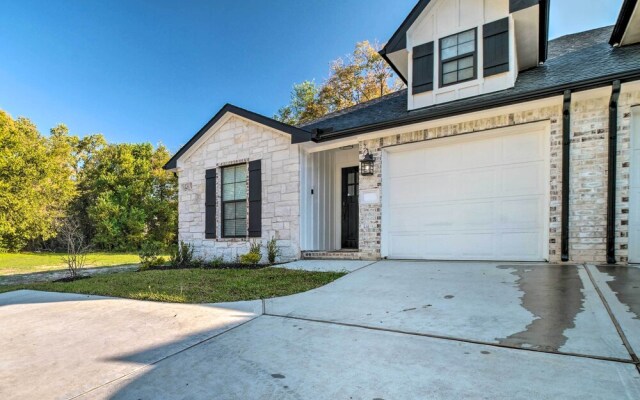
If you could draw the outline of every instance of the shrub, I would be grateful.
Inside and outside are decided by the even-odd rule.
[[[193,246],[181,240],[177,247],[175,247],[171,253],[170,258],[170,264],[174,267],[185,267],[189,266],[192,262],[193,258]]]
[[[250,244],[250,248],[248,253],[240,256],[240,263],[254,265],[259,263],[262,257],[261,252],[261,247],[260,242],[256,241],[251,243]]]
[[[204,268],[206,264],[206,262],[203,258],[197,257],[196,256],[188,265],[188,267],[193,268]]]
[[[276,260],[276,259],[280,254],[280,248],[277,247],[277,241],[275,237],[274,237],[268,241],[266,246],[267,250],[267,255],[269,264],[274,264]]]
[[[223,264],[223,258],[221,257],[216,257],[211,260],[206,262],[205,264],[205,268],[215,269],[219,269]]]
[[[254,253],[250,252],[248,253],[240,256],[240,261],[243,265],[244,264],[254,265],[259,263],[261,259],[261,254],[259,253]]]
[[[151,267],[161,266],[165,261],[161,255],[164,247],[162,243],[155,241],[149,241],[143,243],[139,252],[139,255],[141,263],[141,269],[145,269]]]
[[[70,217],[63,222],[58,235],[66,246],[67,254],[63,257],[63,261],[67,264],[69,274],[68,279],[72,280],[78,278],[80,270],[85,266],[87,254],[91,248],[86,237],[83,232],[80,222],[77,219]]]

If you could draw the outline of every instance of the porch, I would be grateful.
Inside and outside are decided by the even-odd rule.
[[[358,170],[359,154],[357,144],[316,152],[303,151],[301,155],[301,231],[301,258],[312,259],[359,259],[358,242],[359,232],[359,174]]]

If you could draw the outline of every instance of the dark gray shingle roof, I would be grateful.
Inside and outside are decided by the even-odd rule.
[[[489,108],[508,101],[523,101],[550,96],[569,88],[578,88],[595,80],[637,74],[640,79],[640,44],[616,48],[609,46],[608,42],[613,27],[606,27],[560,37],[549,42],[549,57],[544,65],[520,72],[515,87],[501,91],[408,111],[406,89],[326,116],[302,127],[306,130],[323,129],[332,129],[334,133],[342,131],[363,131],[380,129],[386,124],[401,125],[404,121],[408,123],[442,117],[446,113],[473,107],[480,105]]]

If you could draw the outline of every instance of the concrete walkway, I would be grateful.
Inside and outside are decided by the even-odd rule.
[[[270,300],[226,305],[180,305],[23,291],[0,295],[0,319],[9,329],[0,336],[0,348],[11,350],[0,355],[0,369],[17,371],[0,377],[0,398],[107,398],[140,399],[172,398],[197,399],[372,399],[565,398],[640,399],[640,377],[633,349],[640,337],[636,277],[639,270],[521,264],[445,263],[384,261],[368,265],[326,286],[302,294]]]

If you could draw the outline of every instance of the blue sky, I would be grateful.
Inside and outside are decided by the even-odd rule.
[[[351,51],[357,41],[366,40],[384,42],[389,38],[415,4],[416,0],[154,0],[19,0],[0,0],[0,108],[15,116],[27,116],[44,133],[59,122],[65,122],[74,134],[102,133],[112,142],[163,142],[174,152],[228,102],[271,117],[288,100],[292,83],[310,79],[320,82],[327,76],[330,61]],[[555,37],[615,23],[622,0],[552,0],[550,36]]]

